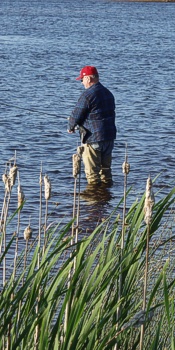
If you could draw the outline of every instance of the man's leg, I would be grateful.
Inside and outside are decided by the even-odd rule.
[[[112,156],[110,155],[106,156],[102,156],[102,165],[100,173],[101,177],[101,181],[104,183],[108,184],[112,184],[112,177],[111,168]]]
[[[100,173],[101,177],[101,180],[103,183],[111,185],[112,183],[112,174],[111,170],[112,156],[112,150],[114,145],[114,141],[106,141],[108,142],[104,142],[102,146],[101,159],[101,169]]]
[[[100,179],[101,159],[101,153],[99,150],[95,150],[90,144],[85,144],[84,147],[84,151],[82,156],[85,169],[85,172],[88,184],[100,184],[101,180]]]

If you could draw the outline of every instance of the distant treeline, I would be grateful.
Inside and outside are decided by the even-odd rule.
[[[175,0],[114,0],[112,1],[125,2],[175,2]]]

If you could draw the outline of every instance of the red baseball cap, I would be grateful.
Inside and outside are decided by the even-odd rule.
[[[97,71],[96,67],[92,66],[86,66],[82,68],[80,72],[80,76],[76,78],[76,80],[80,80],[81,79],[85,76],[96,75],[98,75],[98,71]]]

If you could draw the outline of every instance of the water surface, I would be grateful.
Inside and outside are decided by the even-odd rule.
[[[83,65],[95,65],[99,71],[101,83],[108,87],[114,94],[116,101],[116,121],[118,133],[113,154],[113,187],[106,191],[105,196],[102,200],[97,196],[98,201],[94,203],[94,198],[81,197],[81,224],[87,226],[96,225],[96,222],[107,216],[118,203],[123,193],[123,183],[122,164],[125,158],[125,144],[128,148],[128,159],[131,169],[128,179],[128,186],[133,186],[129,201],[131,202],[145,191],[146,180],[149,175],[153,178],[160,174],[155,183],[155,192],[164,187],[163,193],[168,193],[170,184],[174,181],[174,165],[175,155],[174,148],[175,72],[174,68],[175,46],[174,18],[175,8],[173,3],[129,3],[88,0],[83,8],[80,0],[70,1],[49,0],[29,1],[7,0],[0,4],[0,137],[1,152],[0,163],[1,175],[4,171],[6,162],[13,157],[16,152],[21,184],[25,193],[27,201],[21,216],[21,230],[23,230],[30,219],[37,235],[39,211],[39,174],[42,163],[43,175],[48,174],[52,183],[52,197],[48,207],[52,213],[51,220],[67,222],[72,216],[74,181],[72,174],[72,155],[80,144],[78,133],[74,136],[67,134],[67,120],[83,88],[75,79]],[[16,205],[16,197],[17,189],[15,185],[11,202],[12,213]],[[82,170],[81,183],[81,190],[86,189],[86,179]],[[0,186],[0,203],[3,203],[4,187],[1,181]]]

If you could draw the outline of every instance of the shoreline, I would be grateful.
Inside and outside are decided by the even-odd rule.
[[[155,2],[159,3],[157,2],[162,3],[175,3],[175,0],[110,0],[108,1],[115,2],[150,2],[155,3]]]

